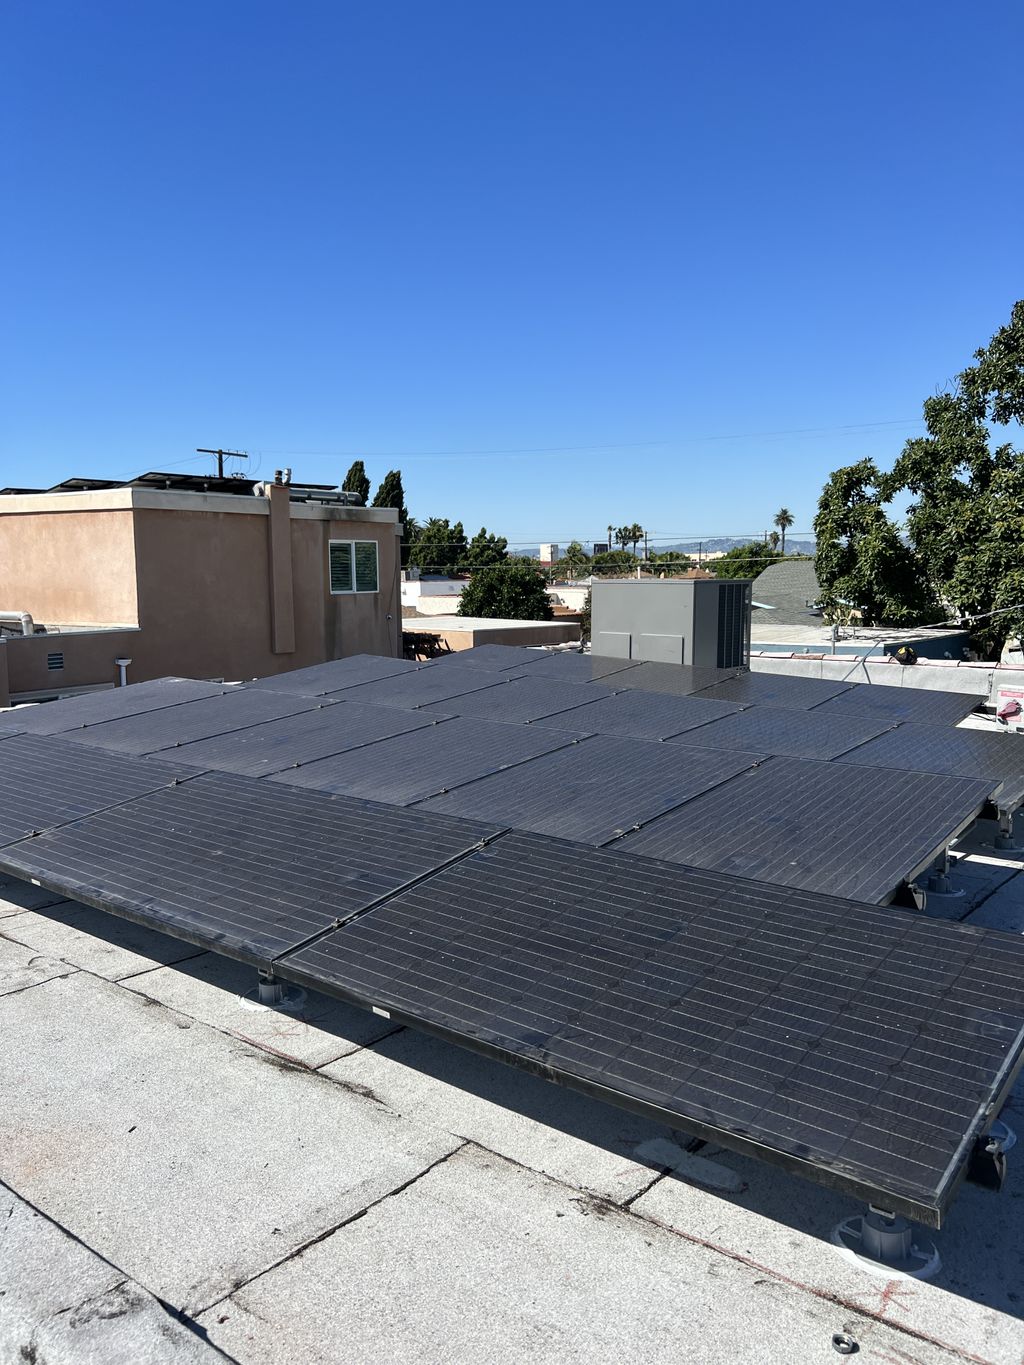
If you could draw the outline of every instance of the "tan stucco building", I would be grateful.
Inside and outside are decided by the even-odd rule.
[[[118,682],[118,659],[129,659],[127,681],[139,681],[171,674],[232,680],[263,676],[361,652],[396,655],[401,651],[400,527],[396,510],[347,505],[283,484],[254,485],[241,480],[238,493],[157,487],[149,483],[85,490],[0,495],[0,613],[28,613],[47,634],[6,634],[0,648],[0,705]]]

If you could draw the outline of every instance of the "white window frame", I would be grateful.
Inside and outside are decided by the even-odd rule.
[[[377,540],[352,540],[330,539],[328,545],[328,586],[330,595],[366,595],[380,592],[380,584],[379,546]],[[372,545],[374,553],[376,587],[372,588],[359,588],[356,570],[356,547]],[[349,552],[350,574],[352,586],[350,588],[334,589],[332,579],[332,552],[337,545],[347,547]]]

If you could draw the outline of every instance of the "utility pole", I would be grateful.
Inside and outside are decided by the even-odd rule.
[[[645,529],[644,533],[644,542],[645,548],[644,557],[645,561],[649,560],[649,553],[648,534]]]
[[[224,479],[224,466],[223,462],[225,457],[241,458],[248,459],[249,457],[246,452],[222,450],[223,449],[196,448],[196,453],[207,453],[216,456],[217,460],[217,475],[219,479]]]

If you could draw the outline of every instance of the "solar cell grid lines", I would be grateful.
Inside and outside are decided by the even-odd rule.
[[[231,692],[211,698],[188,702],[161,710],[95,724],[66,734],[68,741],[140,755],[161,752],[173,759],[177,747],[190,742],[245,729],[250,726],[331,705],[325,700],[255,689],[237,688]]]
[[[594,845],[604,843],[736,775],[762,756],[669,745],[597,734],[438,797],[417,808],[486,819],[503,826],[549,834]]]
[[[598,684],[586,685],[558,680],[514,677],[501,686],[450,698],[437,703],[437,709],[497,721],[526,723],[559,714],[570,729],[586,732],[588,728],[574,712],[602,696],[613,696],[613,688],[601,688]]]
[[[634,690],[621,692],[598,699],[572,711],[536,720],[536,726],[558,726],[569,721],[580,729],[596,733],[613,734],[655,740],[689,734],[693,743],[704,746],[703,738],[691,733],[713,721],[739,713],[740,708],[734,704],[707,699],[697,696],[675,696]],[[763,746],[752,744],[748,748],[755,751]]]
[[[857,712],[866,712],[894,721],[911,721],[955,725],[979,706],[984,700],[983,696],[957,692],[945,692],[913,686],[899,687],[876,684],[859,684],[821,704],[821,714],[829,716]]]
[[[359,749],[380,740],[440,723],[444,717],[341,700],[333,698],[309,699],[317,704],[314,709],[208,739],[186,744],[174,750],[174,762],[197,768],[231,772],[258,777],[297,767],[338,753]]]
[[[570,735],[467,718],[445,719],[370,746],[283,771],[271,780],[327,791],[340,792],[405,806],[507,769],[572,742]]]
[[[904,881],[920,873],[977,814],[987,798],[989,782],[922,773],[889,771],[775,756],[621,839],[614,847],[624,851],[871,903],[887,901]]]
[[[884,719],[860,713],[828,717],[816,710],[797,711],[765,706],[752,706],[743,710],[735,709],[732,714],[703,727],[694,741],[711,748],[732,748],[761,751],[775,755],[828,760],[888,730],[890,724]],[[703,700],[697,695],[692,702]]]
[[[966,777],[985,776],[1004,785],[998,797],[1016,805],[1024,791],[1024,737],[1004,732],[957,728],[949,725],[931,725],[908,722],[885,730],[881,735],[845,752],[840,760],[844,764],[923,771]],[[839,724],[838,718],[833,718],[828,723]]]
[[[344,699],[376,705],[413,709],[434,702],[445,702],[477,691],[508,686],[514,677],[514,673],[487,670],[481,667],[465,668],[452,665],[443,667],[427,666],[419,668],[413,673],[383,679],[346,690],[343,694],[336,694]]]
[[[354,655],[305,668],[268,676],[254,681],[248,686],[313,696],[408,672],[414,672],[423,665],[403,659],[371,655]]]
[[[644,661],[621,673],[615,673],[615,687],[678,695],[688,695],[737,676],[740,670],[700,666],[678,665],[649,661]]]
[[[486,644],[466,650],[461,650],[441,655],[438,659],[431,661],[428,667],[442,667],[452,665],[463,667],[481,667],[489,671],[515,670],[519,665],[534,663],[541,656],[541,651],[525,647],[494,644]]]
[[[277,785],[228,774],[204,774],[0,851],[0,868],[172,935],[259,965],[467,851],[496,832],[494,827]],[[96,751],[103,762],[130,762]],[[156,768],[158,760],[139,760],[140,768]]]
[[[430,1025],[448,1036],[531,1066],[699,1133],[848,1189],[938,1227],[983,1116],[986,1098],[1011,1076],[1024,1044],[1024,940],[687,868],[684,878],[677,867],[514,832],[283,960],[281,974]]]
[[[702,696],[738,703],[745,706],[758,705],[805,711],[849,690],[854,684],[783,674],[746,672],[702,689]]]
[[[583,654],[575,651],[540,653],[535,660],[523,664],[518,671],[526,678],[554,678],[572,682],[584,683],[602,680],[636,667],[638,661]]]
[[[184,703],[220,695],[232,691],[231,685],[176,678],[164,678],[117,688],[113,688],[30,707],[21,707],[0,716],[0,728],[16,729],[24,733],[56,734],[118,718],[155,711]]]
[[[4,740],[0,772],[0,846],[11,844],[38,831],[47,830],[109,806],[120,804],[173,782],[194,776],[189,770],[159,761],[139,760],[73,745],[61,736],[20,735]]]

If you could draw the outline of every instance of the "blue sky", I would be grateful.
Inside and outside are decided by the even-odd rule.
[[[608,522],[641,521],[656,540],[760,532],[784,503],[805,531],[829,471],[868,454],[887,464],[919,426],[920,407],[1006,319],[1022,284],[1019,76],[1024,20],[1017,5],[973,9],[941,0],[847,5],[530,0],[501,4],[464,0],[202,0],[12,0],[5,12],[2,66],[5,289],[0,344],[0,483],[44,485],[72,475],[125,476],[150,468],[201,469],[194,446],[248,448],[261,475],[288,463],[297,479],[336,481],[359,455],[375,479],[400,465],[412,512],[484,523],[519,543],[599,535]]]

